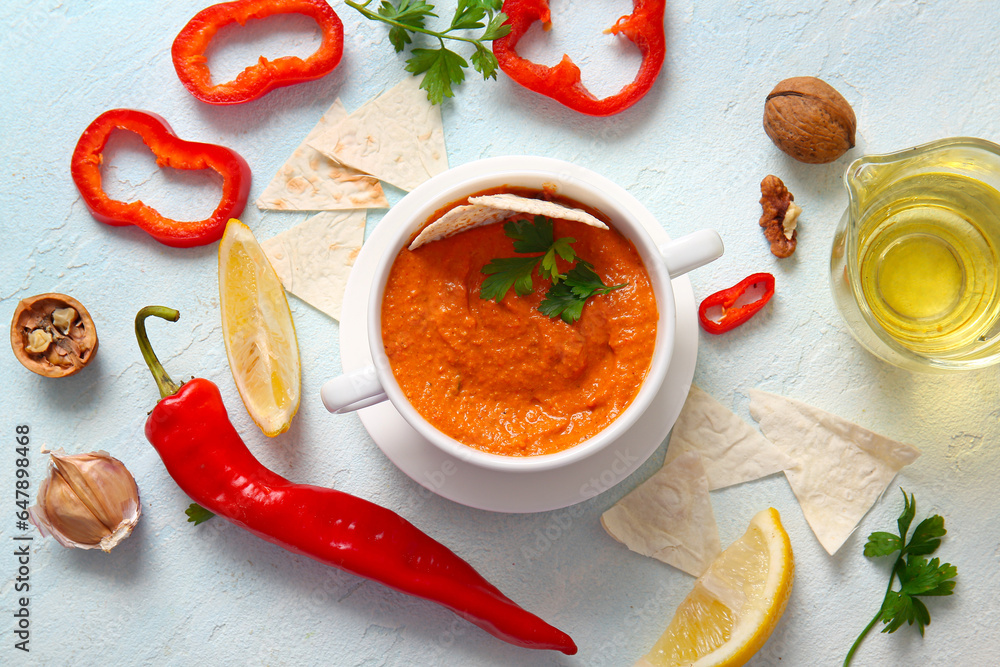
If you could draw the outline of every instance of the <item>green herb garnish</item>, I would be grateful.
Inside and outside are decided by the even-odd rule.
[[[571,245],[576,240],[570,237],[554,238],[553,221],[543,216],[535,216],[533,222],[523,219],[507,222],[504,226],[505,234],[512,239],[515,252],[531,256],[492,259],[481,271],[487,276],[480,289],[480,298],[493,299],[499,303],[512,287],[520,297],[533,291],[533,273],[538,267],[540,277],[553,283],[537,310],[550,318],[558,316],[570,325],[581,317],[584,304],[591,296],[605,294],[623,287],[628,283],[607,287],[593,269],[593,265],[577,256]],[[576,263],[565,275],[558,272],[557,258]]]
[[[501,12],[502,0],[459,0],[449,27],[443,31],[434,31],[424,26],[429,17],[437,17],[433,5],[421,0],[382,0],[376,12],[368,9],[373,0],[358,2],[346,0],[346,4],[361,12],[368,19],[382,22],[391,25],[388,36],[397,54],[413,43],[411,33],[421,33],[437,39],[440,48],[412,48],[405,69],[415,75],[427,72],[419,87],[427,91],[428,99],[435,104],[440,104],[445,97],[453,97],[452,85],[460,85],[464,80],[468,62],[460,55],[445,46],[445,39],[473,44],[476,50],[470,57],[473,68],[482,74],[485,79],[496,78],[498,63],[492,51],[485,43],[509,34],[512,26],[504,24],[508,17]],[[471,37],[464,34],[453,34],[457,31],[475,31],[484,30],[479,37]]]
[[[592,265],[583,260],[578,260],[575,266],[568,271],[561,282],[553,281],[553,285],[548,291],[545,298],[539,305],[539,311],[550,317],[560,316],[565,322],[570,323],[574,322],[582,316],[582,311],[585,301],[592,296],[606,294],[625,286],[627,283],[611,286],[605,286],[602,280],[593,269]]]
[[[891,572],[889,584],[880,610],[857,639],[845,658],[844,667],[849,665],[855,653],[866,636],[880,619],[885,626],[882,633],[893,633],[906,623],[912,626],[915,622],[922,637],[931,620],[929,610],[919,597],[952,595],[958,568],[948,563],[941,564],[938,558],[929,560],[924,557],[936,551],[946,533],[943,517],[937,515],[931,516],[916,526],[908,542],[906,536],[915,514],[915,501],[912,493],[909,497],[901,488],[904,498],[904,510],[897,521],[899,533],[873,532],[864,548],[864,555],[870,558],[886,556],[899,552]],[[893,583],[898,576],[901,588],[893,591]]]
[[[185,513],[188,517],[187,522],[193,522],[196,526],[213,518],[215,514],[196,503],[192,503],[185,511]]]

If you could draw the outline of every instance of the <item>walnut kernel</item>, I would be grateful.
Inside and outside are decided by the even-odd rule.
[[[779,178],[773,175],[768,175],[761,182],[761,198],[762,214],[759,222],[770,245],[771,253],[780,258],[786,258],[794,253],[797,243],[797,220],[802,209],[793,203],[794,197]]]

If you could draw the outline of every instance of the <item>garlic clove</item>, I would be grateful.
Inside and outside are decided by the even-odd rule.
[[[134,478],[121,462],[102,451],[76,455],[66,455],[61,449],[50,453],[50,472],[40,487],[36,505],[29,509],[30,519],[44,536],[51,535],[63,546],[88,549],[97,548],[109,551],[131,533],[141,513],[138,490]]]

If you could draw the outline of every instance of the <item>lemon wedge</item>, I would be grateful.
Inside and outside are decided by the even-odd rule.
[[[680,605],[668,627],[649,653],[637,663],[635,667],[733,667],[745,664],[765,643],[783,613],[791,591],[794,574],[794,564],[790,541],[781,524],[778,511],[772,508],[756,514],[746,533],[721,553],[695,582],[693,590]]]
[[[299,406],[301,389],[301,365],[292,316],[282,284],[250,229],[239,220],[231,219],[227,225],[219,247],[219,283],[223,333],[230,366],[237,388],[250,416],[267,436],[274,436],[287,430]]]

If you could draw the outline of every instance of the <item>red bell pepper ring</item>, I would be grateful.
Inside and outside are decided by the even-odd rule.
[[[749,276],[733,287],[714,293],[701,302],[698,313],[702,328],[707,332],[713,334],[722,334],[746,322],[764,307],[773,295],[775,290],[775,277],[768,273],[757,273]],[[753,301],[736,305],[740,298],[758,286],[762,289],[762,293]],[[722,319],[714,320],[709,318],[708,311],[714,307],[722,307]]]
[[[535,21],[542,21],[545,31],[551,28],[551,18],[548,0],[504,0],[502,11],[508,16],[512,31],[506,36],[493,41],[493,51],[502,70],[516,82],[529,89],[547,96],[578,112],[594,116],[606,116],[615,114],[632,106],[648,92],[660,72],[665,56],[665,41],[664,26],[665,0],[633,0],[633,13],[622,17],[606,32],[614,34],[621,33],[638,47],[642,55],[642,62],[634,80],[612,96],[598,99],[582,84],[580,69],[566,54],[556,67],[543,66],[520,57],[516,51],[517,43]]]
[[[199,12],[187,23],[174,40],[171,50],[174,67],[182,83],[194,97],[203,102],[218,105],[238,104],[256,99],[276,88],[321,78],[337,67],[343,54],[343,23],[325,0],[237,0],[210,6]],[[232,81],[213,85],[205,53],[212,39],[221,27],[234,23],[244,25],[248,20],[293,13],[305,15],[316,21],[322,34],[322,42],[317,51],[304,60],[295,56],[280,57],[270,62],[261,55],[257,64],[249,66]]]
[[[115,226],[135,225],[163,244],[174,247],[188,247],[208,244],[221,238],[228,220],[241,214],[248,198],[251,181],[250,167],[238,153],[223,146],[181,140],[172,130],[165,120],[157,114],[132,109],[113,109],[103,113],[84,130],[72,155],[71,175],[87,207],[96,220]],[[110,198],[103,190],[100,166],[103,160],[103,151],[111,134],[116,128],[137,133],[155,156],[158,165],[188,170],[211,169],[223,178],[221,201],[208,219],[197,221],[178,221],[167,218],[141,201],[127,203]]]

